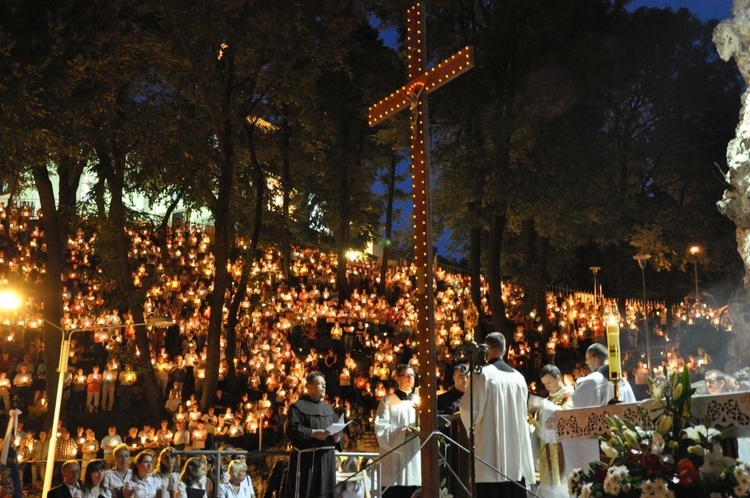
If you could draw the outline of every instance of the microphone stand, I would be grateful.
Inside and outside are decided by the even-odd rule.
[[[475,432],[474,409],[474,383],[473,378],[470,381],[469,391],[470,399],[470,424],[469,437],[470,443],[469,447],[470,459],[470,479],[471,497],[477,497],[476,482],[476,450],[475,445],[476,441]],[[477,345],[477,349],[469,355],[470,369],[472,376],[480,374],[482,366],[486,363],[486,359],[488,351],[487,347],[483,345]]]

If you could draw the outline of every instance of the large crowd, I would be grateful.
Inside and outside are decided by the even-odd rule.
[[[262,439],[265,448],[279,445],[288,408],[299,397],[309,372],[322,371],[328,386],[328,402],[353,423],[347,428],[348,447],[353,448],[372,428],[378,401],[392,391],[392,373],[399,364],[410,365],[418,375],[420,367],[414,345],[416,268],[410,264],[393,264],[388,268],[384,295],[378,294],[380,262],[366,255],[346,262],[350,294],[341,299],[336,283],[338,260],[335,253],[317,248],[294,247],[290,278],[284,278],[280,251],[270,246],[261,259],[251,262],[251,278],[244,301],[240,304],[234,365],[242,391],[226,392],[227,367],[223,336],[219,388],[214,406],[201,406],[209,310],[206,297],[212,292],[213,258],[210,250],[212,228],[192,225],[171,228],[161,248],[155,232],[145,226],[129,230],[134,283],[144,291],[147,315],[171,317],[171,326],[149,328],[152,349],[148,352],[137,351],[131,313],[107,305],[104,289],[112,290],[97,266],[97,232],[82,225],[68,241],[63,288],[64,314],[60,325],[68,330],[102,325],[102,329],[90,334],[78,334],[72,343],[64,396],[66,412],[130,412],[140,401],[139,374],[126,359],[150,353],[158,385],[165,399],[164,411],[144,426],[111,426],[106,434],[96,434],[92,427],[65,427],[61,427],[56,460],[79,459],[85,463],[99,457],[110,458],[117,438],[134,452],[168,447],[198,449],[227,443],[246,448]],[[502,290],[509,318],[517,327],[508,344],[508,362],[525,376],[533,392],[544,393],[537,374],[544,364],[558,364],[569,383],[586,373],[582,352],[593,342],[603,342],[607,320],[616,313],[621,329],[624,369],[631,384],[646,383],[644,336],[650,333],[654,366],[678,368],[686,364],[697,377],[716,365],[706,350],[680,350],[680,336],[697,325],[730,334],[724,315],[699,303],[686,302],[669,308],[664,303],[630,300],[621,316],[614,300],[586,293],[548,292],[548,309],[522,313],[523,290],[507,281]],[[19,453],[26,462],[44,461],[47,429],[31,423],[46,407],[42,303],[30,295],[20,313],[1,317],[0,400],[6,411],[16,398],[28,426],[19,433]],[[0,206],[0,287],[38,282],[45,274],[45,242],[38,216],[28,205]],[[465,329],[464,318],[470,307],[470,277],[438,266],[435,271],[435,334],[438,376],[445,389],[452,383],[452,367],[463,348],[474,341],[473,331]],[[489,316],[488,286],[482,282],[482,311]],[[41,476],[31,464],[27,485],[38,485]],[[230,269],[236,289],[241,272],[238,264]]]

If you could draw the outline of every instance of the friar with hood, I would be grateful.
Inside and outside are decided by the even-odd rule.
[[[339,419],[332,407],[324,401],[326,390],[326,380],[320,372],[312,372],[306,379],[307,394],[291,405],[289,409],[284,431],[293,446],[286,477],[283,496],[287,498],[333,498],[336,478],[336,460],[334,448],[340,448],[340,432],[332,436],[326,429]]]

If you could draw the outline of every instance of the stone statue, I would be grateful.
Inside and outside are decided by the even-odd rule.
[[[750,363],[750,275],[750,104],[750,0],[734,0],[732,11],[733,18],[721,22],[714,30],[713,41],[721,58],[726,61],[734,58],[747,87],[741,99],[741,109],[735,137],[728,143],[727,154],[728,171],[725,178],[728,184],[721,201],[717,203],[720,212],[732,220],[736,226],[736,235],[739,253],[745,266],[744,287],[737,292],[729,304],[729,308],[734,334],[732,349],[733,357],[731,363],[738,365]]]

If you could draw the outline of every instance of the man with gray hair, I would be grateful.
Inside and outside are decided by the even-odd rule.
[[[506,352],[506,339],[500,332],[492,332],[486,336],[484,343],[488,350],[488,363],[482,367],[480,373],[471,375],[469,386],[460,403],[461,420],[469,433],[473,422],[475,433],[477,494],[481,496],[526,497],[526,485],[535,483],[535,473],[529,427],[527,423],[527,407],[528,387],[523,376],[504,362],[503,357]],[[470,409],[473,400],[473,414]]]

